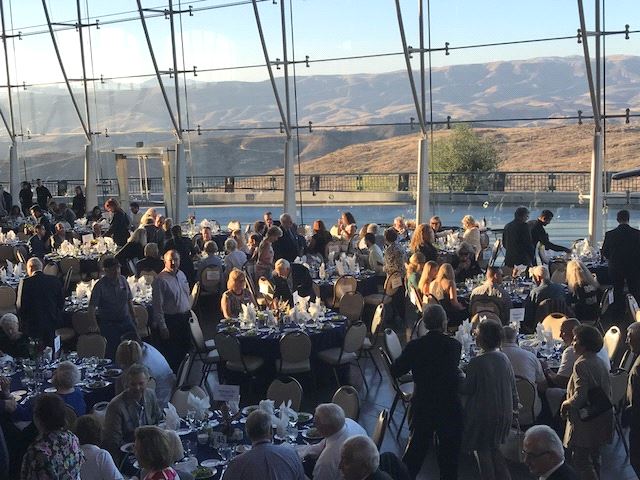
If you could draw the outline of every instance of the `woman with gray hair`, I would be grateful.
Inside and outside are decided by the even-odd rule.
[[[16,315],[12,313],[7,313],[0,318],[0,352],[18,358],[25,358],[29,356],[28,347],[28,338],[20,330],[19,321]]]
[[[229,237],[225,242],[225,249],[226,255],[224,259],[225,271],[230,271],[236,268],[241,270],[247,259],[246,254],[242,251],[238,249],[238,245],[235,239]]]

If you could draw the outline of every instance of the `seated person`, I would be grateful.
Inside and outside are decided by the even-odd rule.
[[[54,372],[51,381],[52,385],[57,389],[55,393],[63,399],[64,403],[70,406],[78,416],[86,414],[86,406],[83,393],[80,389],[74,386],[81,381],[81,376],[80,371],[76,365],[70,362],[65,361],[60,363]],[[33,397],[24,404],[18,404],[13,417],[15,421],[26,421],[31,420],[33,413]]]
[[[27,243],[29,257],[36,257],[42,259],[49,251],[46,241],[46,230],[45,225],[39,224],[34,227],[34,234],[29,239]]]
[[[19,330],[19,321],[17,316],[12,313],[7,313],[0,318],[0,352],[15,358],[27,358],[29,355],[29,338]]]
[[[213,240],[211,228],[206,225],[201,228],[199,234],[194,235],[193,239],[192,239],[194,247],[197,252],[201,252],[204,251],[204,247],[207,242]]]
[[[87,215],[86,217],[88,222],[99,222],[103,219],[102,212],[99,206],[95,206]]]
[[[143,426],[135,430],[135,441],[134,450],[136,458],[142,471],[140,476],[145,480],[170,480],[184,478],[194,478],[178,471],[172,466],[176,460],[175,446],[172,440],[172,432],[165,431],[155,426]]]
[[[426,262],[424,255],[420,252],[416,252],[409,257],[409,262],[406,266],[407,278],[407,288],[412,287],[417,290],[424,266]]]
[[[579,260],[572,260],[567,263],[566,277],[571,303],[577,318],[582,322],[592,322],[597,320],[600,315],[600,308],[598,298],[599,283],[583,263]]]
[[[537,306],[543,301],[547,299],[562,300],[566,300],[566,295],[562,285],[551,282],[548,267],[539,265],[530,268],[531,275],[536,285],[531,291],[525,303],[525,318],[528,325],[533,326],[535,318]]]
[[[43,225],[45,228],[47,238],[52,232],[51,225],[47,217],[42,210],[40,206],[34,204],[30,209],[31,214],[33,222],[37,225]]]
[[[243,252],[237,249],[237,241],[229,237],[225,242],[225,247],[226,255],[224,259],[225,269],[226,271],[230,271],[236,268],[241,270],[247,260],[246,254]]]
[[[144,257],[136,263],[136,276],[142,276],[144,271],[149,272],[153,271],[157,274],[163,270],[164,266],[164,261],[160,258],[158,246],[156,243],[147,243],[144,248]]]
[[[248,258],[253,258],[256,253],[259,246],[263,239],[263,236],[258,233],[254,232],[249,234],[247,244],[248,250],[249,248]]]
[[[457,254],[452,260],[452,264],[455,273],[456,283],[463,283],[466,279],[475,277],[483,274],[482,270],[475,257],[473,248],[468,243],[462,243],[458,249]]]
[[[139,364],[132,364],[125,374],[125,381],[126,389],[110,401],[106,411],[103,427],[102,446],[109,451],[116,462],[121,460],[122,454],[120,448],[123,444],[134,441],[134,432],[138,427],[146,425],[156,425],[161,421],[163,416],[156,399],[155,392],[147,388],[150,376],[147,367]]]
[[[274,301],[281,300],[288,303],[293,308],[292,281],[290,275],[291,270],[289,262],[282,258],[275,262],[275,265],[271,281],[274,288]]]
[[[374,233],[368,233],[364,235],[364,240],[369,253],[367,258],[369,269],[375,271],[379,275],[384,275],[384,256],[382,251],[380,247],[376,244],[375,237]]]
[[[251,292],[246,286],[246,276],[241,270],[233,269],[229,274],[227,282],[227,290],[222,294],[221,301],[221,308],[224,318],[237,318],[242,310],[242,305],[252,303],[256,306],[256,302]]]
[[[318,405],[315,410],[314,420],[315,426],[323,440],[316,444],[298,447],[298,453],[303,459],[307,457],[316,458],[312,479],[334,479],[341,478],[339,467],[341,448],[347,439],[356,435],[368,435],[360,424],[346,417],[343,410],[339,405],[332,403]]]
[[[58,204],[55,217],[57,221],[63,222],[69,225],[69,227],[73,227],[76,220],[76,216],[73,210],[69,209],[67,203],[63,202]]]
[[[142,341],[137,335],[133,335],[134,338],[121,342],[116,351],[115,358],[116,363],[121,369],[125,370],[134,364],[140,364],[145,366],[149,370],[150,376],[154,378],[156,385],[155,391],[157,399],[160,405],[164,407],[170,400],[176,383],[176,377],[164,356],[152,345]],[[125,385],[120,385],[121,390]]]
[[[406,225],[403,217],[399,216],[394,219],[393,227],[396,231],[398,235],[398,242],[406,242],[410,240],[410,233]]]
[[[512,306],[512,302],[510,296],[502,286],[502,273],[499,267],[491,266],[487,268],[485,283],[474,288],[471,294],[470,300],[472,305],[475,300],[492,300],[496,302],[500,312],[499,315],[503,325],[509,324],[510,312]]]
[[[340,468],[343,480],[393,480],[388,474],[379,470],[380,460],[380,455],[378,449],[372,439],[365,435],[358,435],[350,438],[345,441],[341,449]]]
[[[15,223],[22,223],[24,222],[24,218],[21,211],[19,206],[15,205],[11,207],[11,208],[8,215],[8,220]]]
[[[94,415],[83,415],[78,418],[75,425],[74,432],[78,438],[81,449],[84,455],[85,460],[81,467],[80,474],[80,479],[122,480],[123,477],[117,468],[110,453],[98,446],[101,444],[102,425],[99,419]]]
[[[316,255],[326,259],[326,250],[327,244],[333,240],[331,233],[327,230],[323,221],[321,220],[315,220],[313,226],[313,234],[309,240],[309,244],[306,250],[306,254]]]
[[[510,326],[503,326],[504,337],[501,343],[501,350],[509,359],[515,376],[524,378],[532,384],[536,386],[539,392],[543,392],[547,387],[546,379],[543,372],[542,365],[535,354],[518,346],[518,335],[516,330]],[[534,414],[536,418],[540,414],[542,407],[541,401],[538,395],[536,395],[534,405]]]
[[[213,240],[209,240],[204,244],[203,249],[204,254],[200,260],[196,263],[197,273],[196,280],[200,279],[201,272],[207,267],[211,266],[220,267],[222,272],[224,269],[223,262],[217,254],[218,252],[217,244]]]
[[[69,232],[67,232],[64,224],[60,222],[55,224],[55,230],[53,235],[49,239],[50,245],[50,249],[53,251],[58,249],[64,241],[73,242],[73,235]]]

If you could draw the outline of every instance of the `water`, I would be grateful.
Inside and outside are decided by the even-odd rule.
[[[335,224],[343,211],[350,211],[354,216],[359,226],[368,223],[392,223],[395,216],[403,216],[408,219],[415,218],[415,204],[374,205],[333,205],[304,206],[302,212],[298,211],[298,219],[302,218],[305,224],[310,224],[317,219],[323,220],[328,229]],[[461,218],[469,213],[480,223],[485,218],[489,228],[500,229],[513,218],[516,205],[458,204],[445,204],[433,206],[433,214],[440,216],[444,226],[460,226]],[[552,223],[546,228],[552,242],[568,246],[576,239],[584,238],[588,233],[588,207],[579,205],[569,205],[552,209],[554,216]],[[276,219],[282,212],[282,207],[278,205],[244,206],[228,206],[194,207],[197,223],[203,219],[215,219],[224,227],[232,220],[237,220],[244,226],[261,219],[264,212],[271,211]],[[613,228],[617,225],[615,218],[617,209],[609,209],[605,218],[605,230]],[[531,210],[531,219],[536,218],[542,209]],[[637,226],[638,220],[634,220],[633,211],[631,225]]]

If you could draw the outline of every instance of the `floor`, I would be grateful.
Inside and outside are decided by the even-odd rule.
[[[369,360],[361,360],[369,388],[368,392],[364,386],[359,371],[354,367],[341,373],[341,383],[355,386],[361,396],[361,410],[358,422],[371,434],[374,430],[378,415],[382,409],[390,409],[394,396],[393,390],[383,373],[382,380]],[[603,449],[601,479],[629,480],[638,478],[631,467],[620,439],[616,434],[612,443]],[[337,387],[331,369],[319,369],[316,389],[311,378],[299,378],[305,391],[301,410],[312,412],[317,404],[330,401]],[[384,438],[381,452],[391,451],[401,456],[407,442],[408,432],[406,425],[398,432],[398,428],[404,411],[400,405],[396,411]],[[255,404],[264,398],[268,384],[271,379],[259,378],[252,382],[252,393],[243,387],[241,406]],[[460,458],[459,480],[477,479],[479,475],[474,458],[468,454],[462,454]],[[426,459],[418,479],[423,480],[439,478],[437,463],[432,449]],[[509,466],[513,480],[533,479],[524,465],[510,463]],[[206,339],[214,335],[213,321],[201,321]],[[213,304],[211,313],[206,312],[198,318],[218,318]],[[217,383],[217,376],[213,372],[209,377],[209,387],[213,389]],[[381,367],[381,358],[376,360]],[[192,375],[199,370],[195,367]]]

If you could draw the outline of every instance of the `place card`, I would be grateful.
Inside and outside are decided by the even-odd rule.
[[[55,336],[53,346],[53,359],[58,359],[61,348],[61,336],[57,335],[59,336]]]
[[[216,401],[237,401],[240,396],[240,389],[239,385],[220,385],[213,391],[213,399]]]
[[[510,323],[513,322],[521,323],[524,321],[525,317],[525,308],[511,308],[510,311]]]
[[[613,289],[610,289],[608,292],[608,301],[609,305],[612,305],[614,302],[614,293]]]
[[[93,239],[93,234],[89,233],[90,234],[83,234],[82,237],[82,243],[85,244],[90,244]]]

